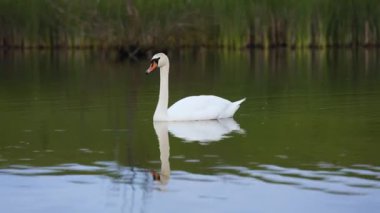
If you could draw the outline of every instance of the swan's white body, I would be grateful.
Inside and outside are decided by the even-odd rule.
[[[192,96],[181,99],[174,104],[168,109],[168,102],[169,94],[168,90],[169,76],[169,59],[164,53],[158,53],[152,57],[152,63],[150,67],[147,71],[147,74],[155,70],[157,67],[160,68],[160,90],[158,103],[153,118],[154,121],[183,121],[206,120],[228,118],[232,117],[239,108],[241,103],[245,100],[245,98],[241,100],[234,102],[215,96],[210,95]]]
[[[177,120],[182,121],[187,120],[206,120],[228,118],[233,117],[234,113],[236,112],[240,105],[245,99],[238,101],[233,103],[228,100],[216,96],[208,95],[202,95],[200,96],[192,96],[184,98],[178,101],[174,104],[168,109],[168,117],[172,120]]]

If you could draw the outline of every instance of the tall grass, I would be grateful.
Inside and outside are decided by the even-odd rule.
[[[380,4],[374,0],[233,0],[175,0],[83,0],[79,1],[57,0],[0,0],[0,47],[5,48],[110,48],[147,50],[158,48],[174,48],[200,46],[238,49],[249,47],[265,48],[284,47],[292,48],[309,47],[315,48],[334,47],[372,47],[380,45]]]

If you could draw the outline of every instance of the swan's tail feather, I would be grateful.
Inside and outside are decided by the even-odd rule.
[[[232,103],[227,107],[225,111],[220,114],[218,118],[228,118],[233,117],[235,113],[239,108],[241,103],[245,101],[247,99],[245,98],[244,98],[240,100]]]
[[[245,98],[242,99],[238,101],[234,102],[232,103],[235,104],[239,105],[247,99]]]

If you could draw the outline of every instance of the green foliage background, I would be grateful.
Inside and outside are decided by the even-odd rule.
[[[380,14],[380,3],[375,0],[236,0],[232,1],[202,0],[157,0],[153,1],[143,0],[83,0],[79,1],[59,0],[0,0],[0,47],[18,47],[25,48],[44,47],[48,48],[55,47],[127,47],[132,45],[147,48],[197,46],[238,48],[245,47],[288,47],[295,48],[299,47],[356,46],[375,46],[379,44]]]

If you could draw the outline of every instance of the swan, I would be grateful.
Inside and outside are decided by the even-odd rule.
[[[217,96],[211,95],[189,96],[180,100],[175,103],[168,109],[168,103],[169,93],[168,89],[169,79],[169,68],[170,66],[168,57],[163,53],[157,53],[152,57],[149,68],[147,69],[146,74],[150,74],[158,68],[160,69],[160,85],[159,98],[153,118],[154,121],[184,121],[207,120],[219,119],[232,117],[239,108],[241,103],[246,100],[244,98],[235,102],[233,102]]]

